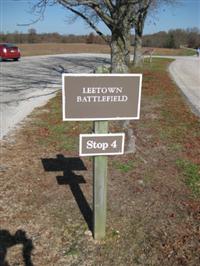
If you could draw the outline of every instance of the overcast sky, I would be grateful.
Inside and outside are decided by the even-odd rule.
[[[44,19],[32,25],[28,26],[20,26],[17,24],[26,24],[37,19],[34,15],[30,13],[30,2],[34,3],[38,0],[0,0],[0,17],[1,25],[0,32],[12,32],[16,31],[23,32],[27,32],[29,28],[35,28],[38,33],[49,32],[57,32],[61,34],[89,34],[92,30],[80,19],[76,20],[75,23],[69,23],[68,17],[70,13],[65,9],[58,5],[53,6],[47,8]],[[181,4],[177,6],[170,7],[160,8],[157,13],[155,17],[150,17],[146,20],[144,32],[145,34],[154,33],[160,31],[167,31],[170,29],[182,28],[184,29],[196,27],[200,28],[200,0],[180,0]],[[109,30],[102,23],[99,26],[103,32],[109,34]]]

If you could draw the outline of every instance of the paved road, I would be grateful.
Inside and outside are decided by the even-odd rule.
[[[185,96],[190,105],[193,112],[200,116],[200,58],[194,57],[176,57],[176,60],[170,64],[169,70],[172,77]]]
[[[61,75],[63,72],[76,73],[87,73],[92,72],[96,66],[109,63],[109,58],[108,56],[84,54],[84,55],[63,55],[23,57],[19,62],[1,62],[0,65],[0,120],[0,139],[1,139],[29,114],[37,106],[43,105],[48,100],[55,95],[55,92],[61,89]]]
[[[32,111],[35,107],[43,104],[48,100],[55,95],[55,92],[61,89],[61,75],[63,72],[76,73],[86,73],[93,72],[93,70],[96,66],[109,63],[109,55],[93,55],[89,54],[75,55],[71,54],[65,55],[60,55],[25,57],[18,62],[1,62],[0,65],[0,121],[0,140],[9,132]],[[195,108],[196,112],[200,112],[200,59],[193,57],[171,57],[177,59],[177,60],[171,64],[170,69],[171,74],[183,92]]]

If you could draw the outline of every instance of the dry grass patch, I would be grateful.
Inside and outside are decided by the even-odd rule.
[[[35,44],[19,44],[19,48],[21,49],[22,56],[44,55],[58,54],[73,53],[108,53],[111,51],[110,50],[109,46],[105,45],[95,44],[88,44],[82,43],[78,44],[76,43],[71,44],[55,43],[39,43]]]
[[[110,48],[108,45],[98,44],[73,43],[72,44],[56,43],[37,43],[35,44],[18,44],[18,45],[21,50],[22,56],[46,55],[56,54],[75,53],[110,53]],[[189,50],[183,49],[175,49],[159,48],[155,48],[154,55],[172,55],[170,56],[177,55],[193,55],[196,53],[194,52]],[[144,51],[150,49],[149,47],[144,47],[143,49]],[[133,55],[133,47],[131,47],[131,52]]]

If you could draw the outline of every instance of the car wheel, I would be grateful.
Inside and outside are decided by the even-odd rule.
[[[14,58],[14,61],[18,61],[20,59],[18,58]]]

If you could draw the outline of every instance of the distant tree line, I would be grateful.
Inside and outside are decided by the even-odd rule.
[[[66,35],[62,35],[56,32],[54,33],[37,33],[35,29],[31,27],[27,33],[22,33],[17,31],[13,33],[0,33],[0,42],[23,43],[46,43],[50,42],[55,43],[77,43],[100,44],[105,44],[105,41],[98,35],[91,33],[88,35],[76,35],[72,34]],[[185,46],[191,48],[195,48],[200,47],[200,31],[198,28],[186,29],[188,30],[180,29],[170,30],[167,32],[163,31],[153,34],[143,36],[143,46],[148,47],[171,48],[178,48],[181,46]],[[132,41],[132,45],[134,45],[134,35],[131,36]]]
[[[0,35],[0,42],[22,43],[92,43],[105,44],[105,42],[100,36],[93,34],[95,33],[91,33],[88,35],[76,35],[72,34],[66,35],[62,35],[56,32],[52,33],[37,33],[35,29],[31,28],[32,29],[29,29],[27,33],[23,33],[16,31],[13,33],[5,33],[1,32]]]
[[[195,48],[200,47],[200,30],[197,28],[194,28],[190,29],[186,29],[188,30],[181,29],[169,30],[168,32],[162,31],[154,34],[148,35],[144,35],[143,38],[143,46],[148,47],[172,48],[180,48],[181,46],[185,46],[191,48]]]
[[[86,41],[86,37],[88,36],[82,35],[72,35],[74,34],[66,35],[62,35],[56,32],[52,33],[37,33],[35,29],[31,28],[32,29],[29,29],[27,33],[22,33],[17,31],[13,33],[0,33],[0,42],[22,43],[45,43],[49,42],[56,43],[85,43]]]

